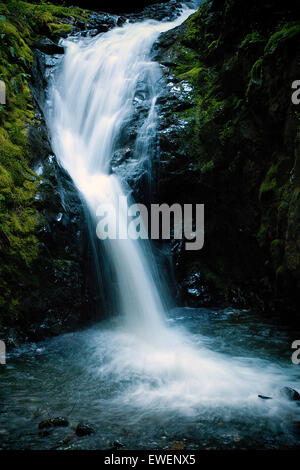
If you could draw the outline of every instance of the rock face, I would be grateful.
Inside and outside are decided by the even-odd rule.
[[[92,296],[87,283],[90,274],[91,254],[83,203],[68,174],[60,167],[52,151],[47,129],[40,107],[44,105],[46,84],[52,69],[59,59],[56,55],[44,54],[41,50],[57,53],[50,41],[44,40],[39,44],[35,53],[32,80],[32,91],[35,98],[34,108],[35,112],[35,118],[28,131],[28,144],[31,155],[31,162],[33,169],[39,178],[39,183],[36,196],[36,207],[39,213],[38,239],[39,243],[39,255],[32,267],[34,276],[26,281],[27,287],[27,294],[23,301],[22,309],[29,321],[24,321],[18,326],[27,340],[36,341],[51,335],[72,329],[90,320],[92,316],[90,308]]]
[[[86,283],[88,277],[90,251],[88,245],[83,213],[84,207],[69,177],[64,173],[55,160],[49,141],[45,124],[40,109],[43,105],[45,85],[51,68],[62,55],[64,49],[57,45],[58,38],[80,30],[79,24],[87,24],[87,13],[79,8],[66,8],[50,4],[39,5],[28,2],[1,2],[0,7],[0,53],[2,78],[5,82],[8,99],[6,105],[0,107],[0,320],[1,338],[6,340],[8,346],[15,344],[20,340],[40,340],[47,336],[72,329],[91,318],[88,299],[93,297]],[[36,50],[36,61],[34,57],[33,50]]]
[[[10,46],[19,65],[18,75],[24,78],[14,90],[8,86],[9,103],[0,116],[0,136],[3,141],[0,154],[0,267],[0,322],[2,337],[6,339],[8,346],[16,344],[20,341],[37,341],[49,336],[71,330],[92,320],[95,310],[95,287],[92,283],[94,278],[92,252],[89,241],[84,205],[70,178],[57,162],[53,154],[42,112],[45,101],[45,89],[53,67],[62,56],[64,49],[55,42],[66,30],[80,33],[79,19],[85,24],[86,18],[78,9],[70,9],[70,17],[63,16],[65,23],[54,25],[56,18],[49,13],[50,26],[41,20],[38,7],[34,10],[36,15],[31,23],[26,24],[26,14],[31,15],[31,5],[23,3],[25,21],[18,23],[19,18],[7,11],[0,24],[0,29],[4,36],[7,28],[14,31],[16,21],[21,34],[32,39],[31,50],[26,42],[21,51],[6,43],[0,46],[1,59],[6,59],[6,52]],[[53,38],[34,39],[46,33]],[[91,24],[101,20],[96,16],[91,18]],[[66,10],[57,9],[58,15]],[[51,12],[56,11],[50,4]]]
[[[295,401],[299,402],[300,400],[300,394],[295,390],[289,387],[285,387],[280,390],[281,395],[287,398],[291,401]]]
[[[153,50],[154,58],[160,62],[165,82],[160,102],[160,135],[161,149],[158,198],[161,202],[205,203],[205,246],[200,252],[185,252],[181,243],[173,244],[177,278],[183,287],[183,294],[187,303],[193,305],[208,305],[216,302],[257,307],[261,310],[295,314],[299,304],[300,270],[299,212],[300,208],[299,151],[299,122],[297,118],[298,108],[291,103],[291,85],[300,75],[297,51],[300,34],[299,16],[292,1],[264,3],[255,0],[250,2],[220,2],[216,1],[204,3],[196,14],[180,27],[161,35]]]
[[[63,54],[64,52],[64,48],[60,46],[48,38],[46,38],[39,41],[35,44],[36,49],[46,54]]]

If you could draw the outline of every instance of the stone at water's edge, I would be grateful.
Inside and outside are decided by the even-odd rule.
[[[93,434],[96,432],[94,428],[90,425],[85,423],[79,423],[77,427],[76,428],[76,435],[80,437]]]
[[[266,396],[262,395],[258,395],[259,398],[266,400],[270,400],[273,398],[271,397]]]
[[[281,395],[285,396],[287,398],[292,401],[300,401],[300,394],[295,390],[289,387],[283,387],[280,391]]]

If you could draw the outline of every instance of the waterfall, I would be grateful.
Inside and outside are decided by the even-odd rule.
[[[126,194],[117,175],[109,174],[111,159],[121,134],[123,124],[133,115],[133,103],[137,86],[142,77],[147,84],[147,90],[151,104],[148,114],[136,137],[135,156],[141,160],[151,160],[157,119],[155,106],[158,93],[157,82],[160,77],[159,65],[151,61],[150,55],[151,47],[160,33],[178,25],[191,14],[192,10],[185,9],[180,17],[174,22],[165,23],[149,20],[139,23],[123,25],[95,38],[69,39],[64,41],[65,57],[60,71],[49,96],[54,107],[48,120],[52,138],[53,148],[60,163],[68,172],[88,205],[92,218],[95,219],[98,208],[106,204],[111,204],[117,209],[118,199]],[[113,276],[110,282],[116,284],[115,292],[118,297],[114,303],[118,311],[131,326],[145,332],[159,331],[163,323],[163,303],[150,267],[147,254],[138,241],[125,239],[105,240],[101,249],[105,251],[104,262],[109,263]],[[126,207],[118,220],[119,228],[127,222]],[[91,236],[96,237],[95,228]]]
[[[90,370],[99,374],[108,381],[113,380],[121,385],[125,375],[131,384],[124,392],[123,401],[148,407],[167,406],[189,412],[199,406],[216,406],[230,403],[234,406],[249,404],[262,410],[263,405],[257,402],[257,393],[273,393],[274,383],[284,383],[289,377],[286,372],[269,363],[248,358],[234,358],[215,352],[201,335],[192,336],[182,328],[172,328],[165,314],[165,300],[158,286],[159,282],[152,266],[149,245],[143,246],[138,240],[118,239],[99,241],[96,236],[97,214],[108,204],[116,207],[120,198],[128,195],[128,189],[117,175],[111,173],[111,160],[124,131],[124,124],[134,118],[133,103],[140,82],[147,89],[148,112],[138,130],[135,143],[134,158],[128,165],[137,165],[150,162],[155,150],[157,118],[156,104],[159,93],[157,84],[161,77],[159,65],[151,61],[151,49],[160,33],[175,27],[185,20],[194,10],[185,9],[180,17],[174,22],[160,22],[148,20],[139,23],[127,24],[93,38],[71,38],[64,40],[65,56],[55,76],[49,92],[49,111],[47,119],[54,151],[60,163],[70,175],[85,201],[90,214],[92,244],[95,248],[95,262],[99,271],[105,266],[105,279],[113,298],[111,316],[120,316],[121,324],[108,331],[104,329],[91,342],[96,349],[91,356]],[[119,213],[118,228],[124,229],[127,219],[126,206]],[[99,282],[99,290],[104,288]],[[101,261],[98,255],[101,251]]]

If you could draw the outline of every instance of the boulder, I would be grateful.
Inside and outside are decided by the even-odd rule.
[[[118,440],[115,440],[113,443],[113,449],[118,449],[126,447]]]
[[[300,401],[300,394],[295,390],[289,387],[283,387],[280,391],[281,395],[287,398],[291,401]]]
[[[78,19],[76,22],[76,27],[80,28],[78,29],[84,30],[85,28],[85,23],[82,19]]]
[[[117,25],[120,26],[121,26],[127,21],[126,17],[122,16],[120,16],[117,21]]]
[[[35,44],[35,48],[44,53],[47,54],[51,55],[56,54],[64,54],[64,48],[55,43],[51,40],[48,38],[46,38],[39,41]]]
[[[96,432],[94,428],[90,425],[86,423],[79,423],[76,428],[76,432],[75,430],[77,436],[82,437],[88,435],[94,434]]]

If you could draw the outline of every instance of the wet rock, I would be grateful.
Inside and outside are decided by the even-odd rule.
[[[47,420],[40,422],[38,426],[40,428],[38,429],[43,429],[48,428],[52,426],[50,418],[49,420]]]
[[[10,348],[14,348],[20,346],[20,342],[18,336],[18,331],[14,328],[3,327],[1,332],[5,341],[7,349]]]
[[[265,400],[269,400],[273,398],[271,397],[270,397],[262,395],[258,395],[258,397]]]
[[[84,30],[85,28],[85,23],[82,19],[78,19],[76,22],[76,27],[80,28],[78,29]]]
[[[57,417],[52,420],[54,426],[57,427],[65,427],[69,426],[69,422],[66,418],[62,417]]]
[[[99,34],[99,31],[95,28],[93,29],[88,29],[87,31],[83,31],[83,34],[82,32],[81,36],[86,37],[93,37]]]
[[[94,428],[90,425],[86,423],[79,423],[76,428],[76,435],[80,437],[93,434],[96,432]]]
[[[42,52],[46,54],[52,55],[53,54],[64,54],[64,48],[55,43],[51,40],[48,38],[46,38],[39,41],[35,44],[35,48]]]
[[[119,440],[115,440],[113,443],[113,448],[116,449],[124,448],[125,447]]]
[[[287,398],[292,401],[300,401],[300,394],[295,390],[289,387],[283,387],[280,391],[281,395]]]
[[[170,203],[176,202],[199,201],[205,204],[205,249],[191,256],[182,250],[175,271],[180,284],[192,273],[199,272],[214,288],[223,304],[249,305],[259,310],[284,312],[295,309],[295,319],[299,300],[299,200],[295,197],[296,185],[291,184],[289,179],[296,166],[298,151],[295,146],[297,127],[287,104],[289,100],[282,92],[285,82],[290,81],[296,67],[294,60],[297,39],[282,41],[271,56],[263,58],[265,44],[261,38],[254,42],[243,43],[243,34],[256,32],[256,24],[265,14],[274,31],[281,28],[278,22],[280,8],[271,11],[263,4],[249,2],[246,16],[238,1],[234,0],[229,5],[223,1],[203,2],[200,13],[180,26],[161,35],[153,48],[154,59],[160,62],[169,92],[160,98],[161,164],[159,171],[159,200]],[[282,201],[277,185],[259,198],[255,197],[266,186],[268,170],[280,166],[289,169],[278,185],[285,188],[289,195]],[[191,81],[200,104],[196,105],[187,113],[184,109],[184,90],[180,92],[178,84]],[[193,287],[183,293],[188,304],[202,306],[199,291]],[[258,76],[249,81],[249,73],[258,59],[263,62],[261,73],[265,78],[262,82]],[[227,103],[233,96],[241,101],[229,109]],[[277,128],[278,140],[271,139],[269,129]],[[285,202],[289,201],[278,218],[272,217]],[[181,130],[177,124],[181,117],[188,122]],[[279,149],[279,140],[283,149],[291,148],[290,152],[283,150],[282,164]],[[234,33],[241,25],[242,20],[244,25],[239,36]],[[217,98],[221,103],[216,108],[212,101]],[[240,52],[237,61],[234,54],[238,48]],[[221,133],[226,129],[230,130],[227,135]],[[289,16],[295,14],[290,7]],[[230,42],[231,50],[226,49]]]
[[[69,423],[67,419],[63,417],[55,417],[57,418],[53,418],[40,422],[38,427],[40,428],[38,429],[45,429],[53,427],[65,427],[69,426]]]
[[[89,18],[89,24],[86,26],[89,28],[94,28],[98,30],[98,32],[104,32],[108,31],[111,27],[113,27],[117,25],[117,17],[104,13],[102,13],[92,12]]]
[[[184,279],[184,281],[182,285],[183,291],[184,296],[188,299],[190,306],[197,306],[200,304],[204,306],[209,306],[213,302],[215,302],[215,298],[212,291],[209,287],[208,283],[204,280],[200,273],[194,273]]]
[[[47,53],[36,48],[34,55],[34,60],[32,70],[32,85],[31,89],[34,99],[41,109],[43,109],[45,104],[46,95],[45,91],[47,86],[48,81],[52,73],[54,67],[58,62],[61,58],[61,53],[59,55]],[[50,144],[44,141],[43,142],[45,145],[44,150],[41,156],[44,156],[45,152],[50,146]],[[32,127],[30,131],[34,132],[36,128]]]
[[[110,25],[106,24],[102,24],[104,25],[100,25],[97,27],[98,33],[100,33],[109,31],[110,27]]]
[[[128,159],[130,159],[132,156],[132,149],[129,147],[125,148],[123,148],[116,151],[115,152],[112,158],[111,163],[111,168],[113,171],[117,170],[117,168],[121,166],[124,162],[127,163]]]
[[[139,13],[134,14],[130,15],[131,21],[142,20],[146,18],[154,19],[160,21],[171,21],[175,19],[180,13],[180,4],[174,0],[172,0],[165,2],[155,3],[154,5],[150,5],[145,8]],[[151,1],[146,3],[152,3]],[[141,9],[143,6],[141,3]]]
[[[118,18],[117,23],[118,26],[122,26],[127,20],[126,17],[122,16]]]

